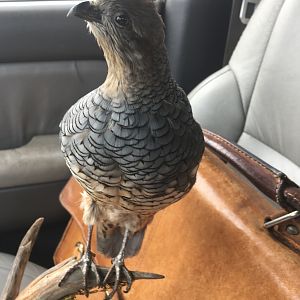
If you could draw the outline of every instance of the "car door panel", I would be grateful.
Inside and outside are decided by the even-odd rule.
[[[60,121],[67,109],[79,98],[98,86],[105,78],[107,69],[103,56],[92,36],[88,34],[83,21],[76,18],[66,18],[67,11],[77,2],[67,1],[31,1],[29,2],[0,2],[0,38],[4,46],[0,48],[0,155],[1,159],[0,176],[0,231],[5,232],[28,226],[34,219],[40,216],[46,217],[48,223],[54,223],[65,218],[66,214],[58,201],[58,196],[61,189],[70,175],[60,151],[58,135]]]
[[[79,1],[20,1],[0,2],[0,32],[1,40],[5,47],[0,47],[0,62],[26,62],[31,61],[38,62],[45,61],[80,60],[103,59],[103,55],[99,50],[93,37],[87,33],[86,27],[83,21],[77,18],[67,18],[66,16],[69,9]]]
[[[2,114],[0,121],[0,150],[11,149],[22,146],[28,143],[34,136],[46,134],[57,134],[59,122],[69,107],[79,98],[97,86],[104,79],[106,71],[106,66],[104,62],[93,61],[69,61],[10,63],[0,64],[0,96],[2,100],[0,102],[0,110]]]

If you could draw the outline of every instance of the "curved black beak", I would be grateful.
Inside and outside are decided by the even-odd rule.
[[[90,22],[98,22],[98,24],[101,20],[101,12],[94,7],[89,1],[85,1],[78,4],[77,4],[71,8],[67,14],[67,17],[71,16],[75,16]]]

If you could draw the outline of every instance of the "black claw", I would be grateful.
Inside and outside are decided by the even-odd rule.
[[[122,270],[124,275],[126,279],[127,283],[126,289],[123,291],[126,293],[128,293],[130,290],[132,286],[133,280],[132,276],[129,270],[124,266],[123,265]]]
[[[109,295],[107,295],[105,299],[110,300],[117,291],[120,285],[125,283],[126,285],[125,293],[129,292],[131,288],[133,280],[133,278],[129,270],[125,267],[124,262],[123,256],[122,255],[118,255],[113,261],[111,267],[107,273],[104,279],[103,284],[104,288],[106,286],[109,279],[110,279],[112,272],[115,276],[114,280],[113,278],[113,283],[112,290]]]

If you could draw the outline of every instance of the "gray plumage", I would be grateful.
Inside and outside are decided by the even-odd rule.
[[[103,50],[108,64],[108,73],[106,81],[98,88],[83,97],[68,110],[60,125],[61,147],[68,166],[76,179],[87,193],[83,195],[84,223],[97,225],[98,250],[110,257],[115,257],[120,248],[124,229],[128,228],[131,234],[125,248],[125,256],[135,255],[140,248],[146,226],[152,219],[155,213],[182,198],[191,188],[195,181],[196,173],[204,148],[203,137],[200,127],[194,120],[189,102],[185,94],[172,77],[170,72],[166,49],[164,45],[164,34],[162,22],[151,0],[101,0],[94,3],[93,19],[97,10],[101,10],[101,23],[95,23],[92,19],[88,19],[88,26]],[[129,20],[124,28],[116,23],[116,15],[123,13]]]

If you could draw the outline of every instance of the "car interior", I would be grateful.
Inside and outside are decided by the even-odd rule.
[[[70,217],[59,202],[59,195],[70,176],[60,150],[58,134],[58,125],[67,109],[82,96],[101,84],[106,75],[106,66],[104,58],[92,36],[88,32],[83,21],[75,18],[67,18],[66,14],[76,1],[40,1],[0,1],[0,36],[4,46],[0,48],[0,92],[1,102],[0,153],[2,161],[0,169],[0,291],[4,285],[5,277],[22,238],[29,227],[38,217],[43,216],[45,221],[32,254],[24,276],[23,286],[54,263],[51,258]],[[195,119],[205,128],[241,146],[264,161],[288,175],[295,183],[300,184],[300,158],[299,153],[300,137],[297,125],[300,107],[298,103],[300,73],[298,53],[300,49],[299,26],[300,3],[296,0],[159,0],[159,9],[165,23],[166,41],[172,71],[176,80],[189,96]]]

